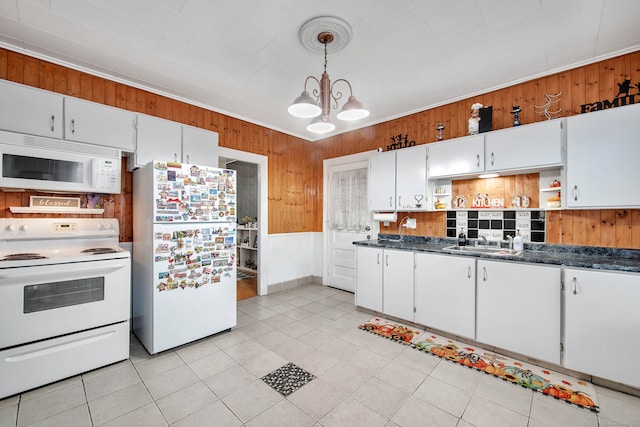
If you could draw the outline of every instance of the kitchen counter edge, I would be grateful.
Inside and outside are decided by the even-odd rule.
[[[636,273],[640,273],[640,250],[599,247],[542,244],[525,244],[525,249],[522,254],[517,256],[470,253],[452,253],[442,249],[446,247],[457,244],[457,240],[451,239],[426,237],[404,236],[403,241],[399,241],[400,236],[392,235],[380,235],[379,240],[369,240],[352,242],[357,246],[372,247],[419,252],[425,252],[455,256],[462,256],[486,259],[555,265],[559,265],[567,267],[604,270]]]

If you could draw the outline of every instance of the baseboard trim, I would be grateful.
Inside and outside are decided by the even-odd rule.
[[[282,291],[287,290],[306,285],[313,284],[322,284],[322,277],[318,276],[311,275],[273,284],[268,285],[267,292],[268,295]]]

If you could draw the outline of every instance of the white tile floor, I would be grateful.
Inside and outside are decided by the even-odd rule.
[[[597,415],[495,378],[358,330],[357,326],[372,316],[354,310],[352,294],[317,285],[309,285],[263,297],[257,297],[238,302],[238,327],[233,330],[151,357],[133,337],[129,360],[0,401],[0,426],[242,426],[465,426],[530,426],[640,426],[640,398],[597,387],[601,412]],[[259,378],[291,361],[318,377],[285,398],[263,383]]]

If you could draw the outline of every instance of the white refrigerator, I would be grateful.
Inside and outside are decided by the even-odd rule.
[[[154,354],[231,328],[236,325],[236,171],[174,162],[154,161],[133,172],[133,235],[132,326],[134,332],[150,354]]]

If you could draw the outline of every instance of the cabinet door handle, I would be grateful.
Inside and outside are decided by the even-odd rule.
[[[394,196],[390,196],[389,206],[392,207],[393,205],[392,201],[393,197]]]
[[[486,267],[483,267],[483,281],[487,281],[487,272]]]
[[[187,155],[186,158],[186,163],[190,163],[189,159],[189,155]]]
[[[380,265],[380,253],[378,253],[377,256],[377,264]]]
[[[469,264],[468,266],[468,278],[470,279],[472,276],[471,266]]]
[[[574,201],[577,201],[578,199],[578,189],[577,185],[574,185],[573,191],[573,195]]]
[[[75,121],[73,118],[71,121],[71,133],[74,134],[75,134]]]
[[[52,132],[55,130],[54,121],[55,123],[55,116],[53,115],[51,115],[50,124],[50,128]]]
[[[388,267],[389,266],[388,261],[388,253],[385,258],[385,265]]]
[[[174,161],[177,162],[177,153],[174,153]]]
[[[573,291],[572,291],[575,296],[577,293],[577,278],[575,277],[574,276],[572,280],[573,286]]]
[[[492,151],[491,156],[491,164],[493,167],[494,163],[494,154]]]
[[[478,167],[479,169],[480,163],[480,156],[479,154],[475,157],[477,157],[476,160],[476,167]]]
[[[398,196],[398,207],[402,207],[401,198],[401,196]]]

